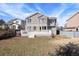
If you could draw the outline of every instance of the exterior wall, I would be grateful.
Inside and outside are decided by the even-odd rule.
[[[18,30],[19,25],[15,24],[12,25],[15,26],[15,29]]]
[[[17,24],[13,24],[8,27],[11,29],[16,29],[17,30],[19,26]]]
[[[64,31],[76,31],[76,29],[74,28],[72,29],[64,29]]]
[[[45,26],[47,26],[47,17],[42,15],[42,18],[41,16],[40,18],[41,15],[39,14],[36,15],[30,18],[26,19],[26,30],[29,31],[34,31],[34,26],[35,28],[36,26],[36,30],[35,31],[40,31],[40,27]],[[31,19],[31,22],[28,22],[28,19]],[[31,26],[31,30],[27,29]],[[41,29],[42,29],[42,28],[41,27]]]
[[[75,28],[76,27],[72,28],[64,28],[64,31],[79,31],[79,27]]]
[[[2,29],[5,29],[6,27],[6,25],[2,25]]]
[[[2,29],[4,29],[8,28],[7,24],[2,24],[4,25],[0,25],[1,30]]]
[[[57,28],[56,27],[52,27],[51,31],[52,33],[52,34],[56,35],[57,31]]]

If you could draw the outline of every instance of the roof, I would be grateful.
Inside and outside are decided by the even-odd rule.
[[[46,16],[42,14],[37,12],[38,13],[35,13],[27,17],[26,18],[26,19],[36,15],[39,14],[43,16]]]
[[[78,14],[79,14],[79,12],[76,13],[67,20],[68,21],[73,17]]]
[[[18,18],[16,18],[11,20],[7,23],[10,24],[14,22],[12,21],[18,20],[22,20]]]

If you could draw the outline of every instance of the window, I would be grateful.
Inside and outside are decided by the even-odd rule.
[[[28,26],[27,29],[29,31],[31,31],[31,26]]]
[[[16,21],[16,24],[20,23],[18,22],[20,21]]]
[[[31,19],[28,19],[28,22],[31,23]]]
[[[16,29],[16,26],[12,26],[12,29]]]
[[[45,21],[45,19],[43,17],[42,20],[43,24]]]
[[[53,23],[55,20],[52,20]]]
[[[27,32],[25,31],[23,31],[23,34],[27,34]]]
[[[39,18],[40,22],[41,23],[45,23],[46,19],[45,21],[45,18]]]
[[[31,25],[29,28],[30,32],[31,30]]]
[[[56,19],[50,19],[51,21],[56,23]]]
[[[51,21],[56,23],[56,19],[54,19]]]
[[[43,26],[42,29],[45,30],[46,30],[46,26]]]
[[[78,31],[78,28],[76,28],[76,31]]]
[[[40,29],[41,31],[41,26]]]
[[[35,32],[36,28],[34,25],[34,30]]]

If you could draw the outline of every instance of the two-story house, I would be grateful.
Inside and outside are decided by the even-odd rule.
[[[13,29],[18,30],[25,29],[25,21],[17,18],[15,19],[14,19],[8,22],[9,29]]]
[[[27,30],[27,32],[32,32],[37,31],[38,32],[43,31],[52,30],[53,34],[57,35],[56,34],[56,30],[57,22],[57,18],[55,17],[48,17],[40,13],[37,13],[33,14],[30,16],[26,18],[26,21],[25,30]]]

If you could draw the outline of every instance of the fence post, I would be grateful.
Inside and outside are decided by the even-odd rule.
[[[75,30],[74,32],[74,39],[75,37]]]

